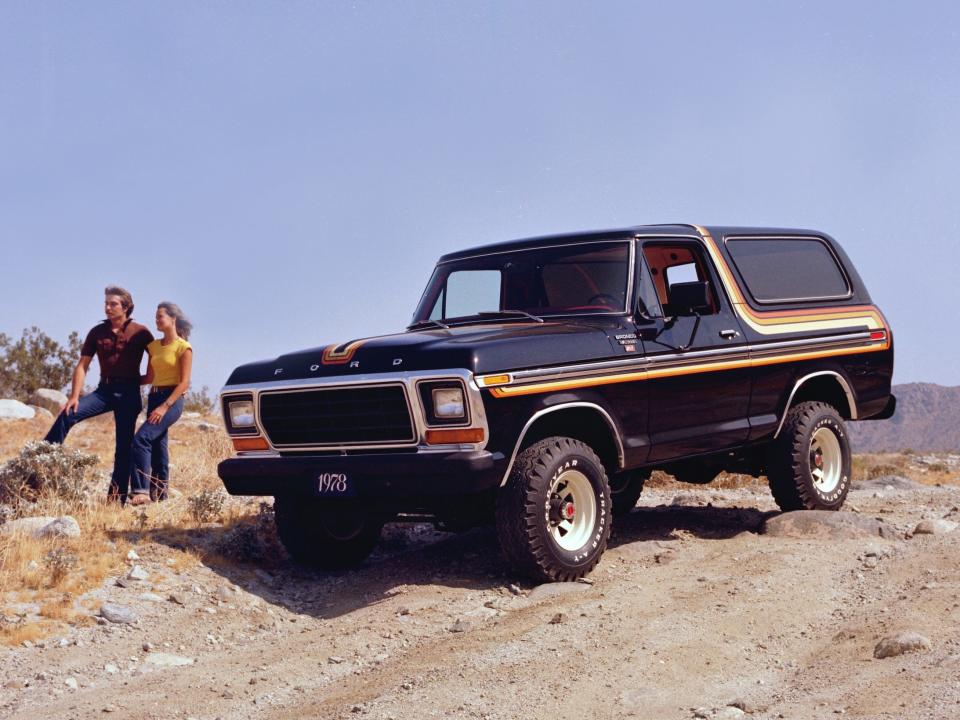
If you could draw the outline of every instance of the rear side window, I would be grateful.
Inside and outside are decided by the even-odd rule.
[[[752,297],[759,303],[782,303],[849,298],[851,294],[849,283],[834,254],[823,240],[812,238],[753,238],[749,239],[727,239],[726,246]]]

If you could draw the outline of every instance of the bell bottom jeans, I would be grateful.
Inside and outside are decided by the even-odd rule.
[[[168,430],[182,415],[184,400],[182,395],[167,411],[157,424],[143,423],[133,439],[132,450],[132,470],[131,474],[132,492],[136,494],[149,494],[153,500],[166,500],[169,474],[168,443]],[[150,392],[148,397],[147,408],[147,419],[155,409],[169,398],[172,392],[172,387]]]
[[[69,414],[61,412],[44,439],[49,442],[62,444],[71,428],[84,420],[109,412],[113,412],[115,424],[115,451],[114,464],[109,491],[110,496],[119,496],[121,503],[125,501],[128,490],[131,448],[137,417],[142,407],[139,381],[129,382],[101,382],[93,393],[80,398],[78,408]]]

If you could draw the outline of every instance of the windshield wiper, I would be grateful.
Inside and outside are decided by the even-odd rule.
[[[477,315],[482,317],[501,316],[508,315],[523,316],[533,320],[539,323],[543,323],[544,319],[525,311],[510,309],[509,310],[491,311],[481,311],[476,313]]]
[[[422,320],[413,323],[407,326],[406,330],[420,329],[430,327],[439,327],[445,329],[449,329],[450,326],[437,320]]]

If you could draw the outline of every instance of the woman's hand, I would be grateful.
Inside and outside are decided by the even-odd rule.
[[[159,423],[169,408],[165,403],[164,403],[155,408],[148,418],[148,423],[153,424],[159,424]]]

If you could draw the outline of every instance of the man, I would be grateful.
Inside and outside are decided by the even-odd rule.
[[[108,497],[125,503],[128,490],[131,467],[131,447],[137,417],[142,409],[140,390],[140,367],[145,347],[154,339],[148,329],[130,319],[134,306],[130,293],[121,287],[109,286],[105,290],[105,308],[106,319],[89,331],[81,350],[81,356],[73,374],[69,399],[45,438],[47,442],[62,443],[73,426],[84,420],[110,411],[114,413],[116,439],[114,465]],[[98,358],[101,378],[97,389],[91,394],[79,397],[93,356]]]

